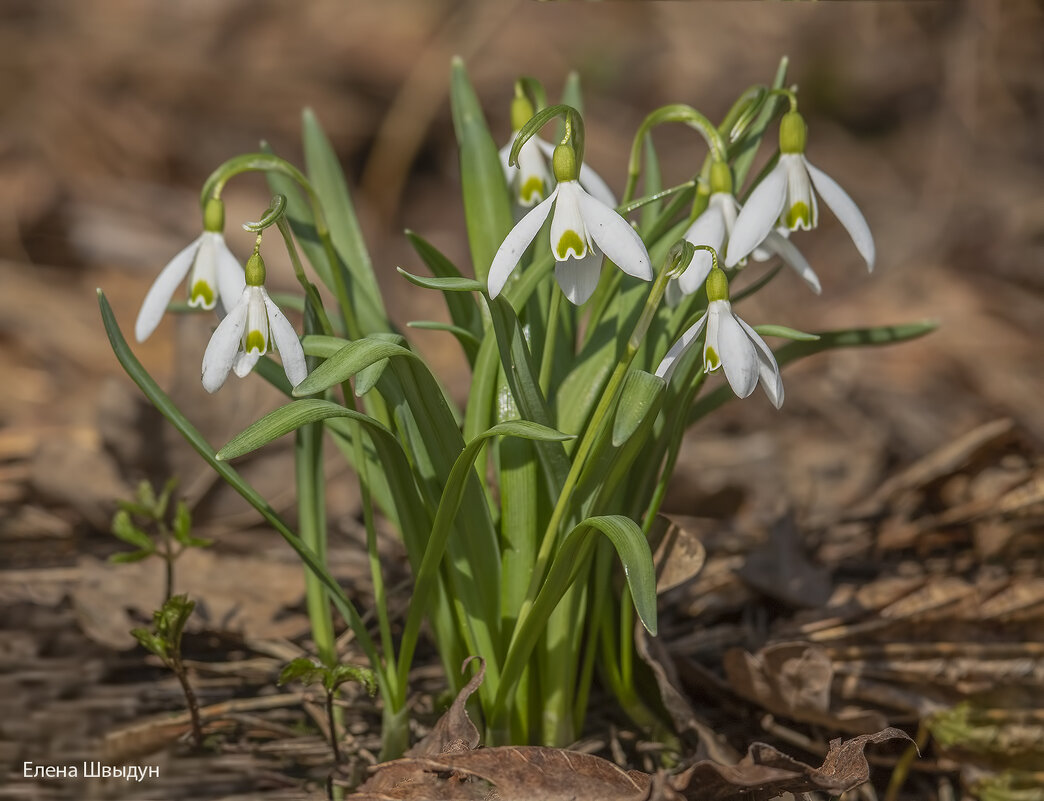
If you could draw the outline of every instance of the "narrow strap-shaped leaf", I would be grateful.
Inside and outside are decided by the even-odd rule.
[[[933,320],[913,323],[867,328],[820,332],[814,335],[819,338],[812,341],[796,341],[787,343],[774,352],[779,367],[802,358],[828,350],[852,347],[870,347],[894,344],[918,338],[932,332],[938,326]],[[735,396],[728,386],[722,386],[700,398],[688,412],[688,424],[691,425]]]
[[[506,379],[517,407],[522,417],[548,427],[552,426],[553,418],[541,391],[530,351],[522,331],[521,325],[510,303],[501,297],[487,301]],[[557,497],[569,471],[569,462],[564,449],[559,441],[538,443],[537,449],[544,467],[550,496]]]
[[[771,120],[783,103],[783,98],[776,100],[770,99],[764,103],[756,119],[747,132],[745,136],[729,148],[729,155],[732,163],[735,185],[737,190],[742,186],[753,163],[760,143]],[[772,85],[773,90],[782,88],[785,81],[788,64],[787,58],[783,57],[778,66]],[[725,136],[730,132],[724,131]]]
[[[498,424],[469,442],[457,457],[442,495],[422,562],[416,575],[410,606],[405,625],[400,653],[399,676],[406,681],[420,624],[427,610],[443,556],[452,531],[452,523],[457,514],[464,496],[467,478],[472,475],[475,461],[487,439],[508,436],[541,442],[558,442],[571,438],[550,428],[526,420],[516,420]],[[486,654],[487,683],[495,690],[499,665]]]
[[[399,268],[398,272],[413,284],[424,288],[438,290],[446,293],[481,292],[486,291],[486,285],[479,281],[461,276],[418,276]]]
[[[473,364],[478,353],[480,342],[471,331],[456,325],[437,321],[420,320],[407,322],[407,327],[422,330],[439,331],[448,333],[454,336],[460,344],[469,362]]]
[[[391,689],[374,643],[357,611],[338,583],[325,568],[315,552],[306,546],[259,493],[226,462],[217,460],[214,450],[199,431],[184,416],[169,397],[160,388],[133,354],[124,338],[109,304],[103,293],[99,289],[98,296],[104,326],[114,352],[121,365],[150,401],[217,473],[260,513],[296,552],[305,564],[326,586],[336,607],[352,629],[371,664],[381,677],[382,696]],[[392,700],[385,695],[386,702]]]
[[[342,169],[334,151],[314,113],[308,108],[302,114],[303,143],[309,180],[319,198],[336,252],[345,265],[350,279],[349,296],[362,329],[366,333],[390,330],[387,315]]]
[[[494,256],[512,226],[512,216],[508,190],[497,147],[490,133],[480,105],[461,59],[454,58],[451,70],[451,102],[454,127],[459,147],[462,190],[467,231],[475,276],[481,281],[485,281]]]
[[[658,401],[666,386],[664,379],[641,370],[631,370],[625,379],[613,424],[612,443],[614,447],[619,447],[629,439],[649,413],[655,414],[659,407]]]
[[[355,386],[355,393],[357,397],[363,397],[378,383],[388,365],[388,359],[383,359],[359,371],[356,377]],[[400,334],[390,333],[373,333],[368,338],[405,346],[406,340]]]
[[[656,609],[655,572],[650,548],[641,528],[630,518],[614,515],[588,518],[576,526],[564,539],[543,585],[528,613],[517,625],[502,671],[494,709],[502,714],[510,694],[551,614],[584,565],[596,541],[594,535],[601,533],[608,537],[617,551],[640,619],[649,632],[655,635],[657,628]]]

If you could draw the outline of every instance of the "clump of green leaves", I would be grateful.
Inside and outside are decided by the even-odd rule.
[[[166,565],[165,599],[170,599],[173,592],[173,564],[190,547],[206,547],[212,544],[211,540],[192,536],[192,514],[182,499],[171,508],[172,494],[177,485],[177,478],[169,479],[158,494],[150,482],[142,481],[137,488],[134,500],[118,502],[119,508],[112,521],[111,531],[115,537],[132,546],[135,550],[119,552],[110,556],[109,560],[114,563],[126,563],[137,562],[152,556],[162,558]]]
[[[184,693],[191,720],[194,741],[198,747],[202,745],[203,737],[197,698],[188,679],[187,671],[183,662],[181,648],[184,628],[195,607],[195,602],[189,599],[186,595],[182,594],[168,598],[160,609],[153,612],[153,628],[136,628],[131,631],[132,636],[147,650],[159,657],[166,667],[173,671],[177,677]]]

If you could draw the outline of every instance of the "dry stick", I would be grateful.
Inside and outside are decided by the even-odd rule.
[[[200,716],[198,699],[188,680],[187,671],[182,661],[180,649],[176,649],[171,658],[171,668],[177,677],[185,696],[190,715],[194,741],[197,748],[201,748],[203,744],[203,734]]]

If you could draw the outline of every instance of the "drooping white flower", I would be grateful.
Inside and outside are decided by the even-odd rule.
[[[743,398],[748,397],[759,383],[774,406],[780,408],[784,399],[784,390],[778,365],[771,350],[759,335],[733,311],[728,297],[727,280],[722,270],[712,269],[707,281],[709,303],[706,311],[669,350],[656,370],[656,375],[669,381],[678,362],[705,330],[703,354],[704,370],[708,374],[722,368],[730,385],[737,396]]]
[[[720,161],[712,164],[710,175],[711,194],[706,208],[682,236],[692,244],[712,247],[716,253],[723,254],[730,243],[740,210],[740,205],[732,193],[732,178],[728,165]],[[796,271],[817,294],[821,291],[820,281],[805,258],[787,238],[775,230],[771,230],[751,255],[760,262],[778,254],[786,264]],[[674,305],[684,295],[695,293],[704,285],[713,265],[711,254],[703,249],[695,253],[689,266],[683,274],[668,285],[668,302]],[[745,256],[737,262],[741,266],[747,262]]]
[[[873,237],[863,215],[847,193],[830,177],[810,163],[804,155],[806,133],[805,122],[795,110],[783,116],[780,129],[780,156],[777,164],[753,190],[739,214],[734,227],[725,258],[726,266],[734,266],[764,242],[778,224],[790,230],[814,228],[818,222],[817,193],[847,230],[869,270],[873,269],[875,254]]]
[[[239,298],[245,285],[243,268],[227,246],[223,236],[224,212],[221,200],[211,198],[204,211],[204,232],[174,257],[160,273],[146,295],[135,324],[135,336],[140,343],[148,338],[158,325],[178,285],[188,276],[188,305],[195,308],[212,309],[220,302],[224,308]]]
[[[260,357],[270,350],[278,350],[281,356],[284,370],[291,385],[295,386],[306,378],[307,368],[301,341],[293,327],[269,296],[264,286],[264,264],[257,252],[248,260],[246,284],[237,301],[217,327],[205,351],[202,366],[202,384],[208,392],[215,393],[224,383],[231,369],[240,377],[245,377],[253,369]]]
[[[488,274],[489,295],[494,298],[501,292],[523,253],[536,236],[547,217],[551,214],[551,248],[556,260],[555,274],[562,291],[573,304],[581,305],[593,294],[600,276],[602,255],[608,257],[626,273],[643,280],[651,280],[653,276],[648,254],[642,239],[630,224],[611,207],[584,190],[577,179],[575,156],[569,145],[559,145],[554,151],[553,166],[558,184],[551,194],[523,217],[509,233],[495,255]]]

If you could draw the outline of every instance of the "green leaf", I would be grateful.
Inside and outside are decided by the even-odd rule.
[[[455,461],[444,489],[420,567],[416,574],[411,601],[404,629],[399,657],[399,682],[405,682],[412,659],[420,624],[429,607],[432,594],[435,588],[441,563],[469,480],[474,473],[474,463],[487,440],[497,437],[509,436],[541,442],[560,442],[573,438],[549,427],[525,420],[515,420],[497,424],[468,442]],[[496,663],[487,658],[487,680],[492,688],[496,687]]]
[[[269,413],[237,435],[218,451],[216,458],[222,461],[232,459],[255,450],[288,433],[308,424],[335,417],[351,419],[364,424],[370,430],[393,439],[392,433],[377,421],[365,414],[319,398],[309,398],[292,402]]]
[[[343,172],[332,147],[311,109],[305,109],[302,115],[303,143],[309,180],[319,198],[336,252],[346,266],[350,282],[348,288],[349,296],[364,333],[390,330],[387,315]]]
[[[108,561],[113,564],[132,563],[141,561],[148,557],[153,555],[156,551],[152,549],[148,550],[140,550],[128,552],[122,552],[113,554],[108,557]]]
[[[277,684],[282,686],[291,682],[299,682],[307,685],[322,683],[328,669],[307,657],[297,657],[283,668],[278,677]]]
[[[184,627],[197,605],[184,594],[179,594],[171,597],[165,601],[162,607],[153,614],[155,628],[157,635],[170,644],[175,644],[180,640]]]
[[[480,105],[469,80],[462,60],[455,57],[452,63],[450,92],[454,127],[459,147],[462,190],[467,231],[475,276],[484,283],[494,256],[513,224],[508,190],[497,147],[489,131]]]
[[[495,714],[502,713],[540,635],[559,602],[576,579],[594,547],[597,533],[605,534],[612,543],[623,565],[626,579],[639,617],[648,631],[655,636],[657,630],[655,569],[649,545],[641,529],[634,521],[619,515],[590,517],[574,528],[563,541],[541,588],[532,606],[516,627],[504,665],[494,705]]]
[[[330,693],[348,681],[355,681],[363,685],[371,696],[376,693],[376,680],[373,671],[353,665],[339,664],[327,669],[323,684]]]
[[[771,98],[764,103],[753,124],[748,127],[745,136],[729,148],[737,196],[754,161],[758,149],[767,128],[778,110],[786,101],[781,97]],[[772,89],[782,88],[786,78],[788,59],[784,56],[781,60],[774,77]],[[724,132],[727,136],[729,131]]]
[[[398,272],[413,284],[424,288],[433,289],[448,293],[453,292],[483,292],[487,289],[483,282],[459,276],[448,276],[442,277],[420,276],[414,275],[398,267]]]
[[[796,341],[817,341],[820,337],[816,334],[802,332],[795,329],[780,325],[768,324],[753,326],[754,330],[763,337],[768,336],[788,339]]]
[[[661,171],[658,157],[651,136],[646,136],[644,144],[644,163],[643,174],[644,178],[643,189],[645,195],[656,196],[663,188]],[[658,199],[645,204],[642,208],[640,219],[640,230],[648,232],[662,211],[662,201]]]
[[[788,343],[775,351],[775,358],[780,367],[799,359],[828,350],[850,347],[866,347],[888,345],[916,339],[929,333],[938,326],[935,321],[923,321],[901,325],[819,332],[815,341],[801,341]],[[700,398],[688,412],[689,425],[721,406],[734,396],[729,386],[722,386]]]
[[[666,389],[666,380],[642,370],[631,370],[626,377],[613,424],[612,443],[614,447],[619,447],[630,438],[650,412],[655,414],[660,408],[659,397]]]
[[[110,305],[102,292],[98,290],[99,305],[105,329],[114,353],[128,375],[139,387],[157,410],[170,421],[192,447],[206,460],[210,467],[252,505],[295,551],[309,570],[313,571],[328,588],[333,602],[354,632],[361,647],[373,666],[381,665],[375,646],[360,616],[340,585],[329,573],[318,556],[304,545],[261,495],[226,462],[217,460],[215,452],[199,431],[188,421],[172,401],[160,388],[133,354],[121,332]],[[382,693],[389,691],[389,684],[381,682]]]
[[[155,549],[154,543],[147,533],[133,524],[130,514],[122,509],[117,512],[112,521],[111,532],[122,541],[149,552]]]
[[[328,345],[329,341],[344,342],[330,337],[304,337],[303,344],[306,354],[325,357],[325,361],[320,365],[300,384],[292,391],[295,397],[313,395],[324,391],[347,380],[372,364],[393,357],[402,357],[419,361],[421,357],[399,344],[374,338],[369,338],[348,342],[331,354]],[[314,345],[319,346],[318,351],[310,348]]]
[[[136,639],[143,648],[159,657],[165,661],[168,659],[168,652],[166,643],[159,637],[147,629],[143,628],[135,628],[130,631],[131,635]]]
[[[366,395],[380,380],[389,364],[388,359],[383,359],[360,370],[356,376],[354,390],[355,395],[360,398]],[[393,333],[372,333],[369,338],[394,344],[405,345],[406,341],[401,335]]]
[[[179,501],[176,506],[174,518],[172,526],[172,532],[175,539],[182,544],[188,544],[188,541],[192,539],[190,535],[192,526],[192,522],[191,513],[188,508],[187,504],[183,501]]]

